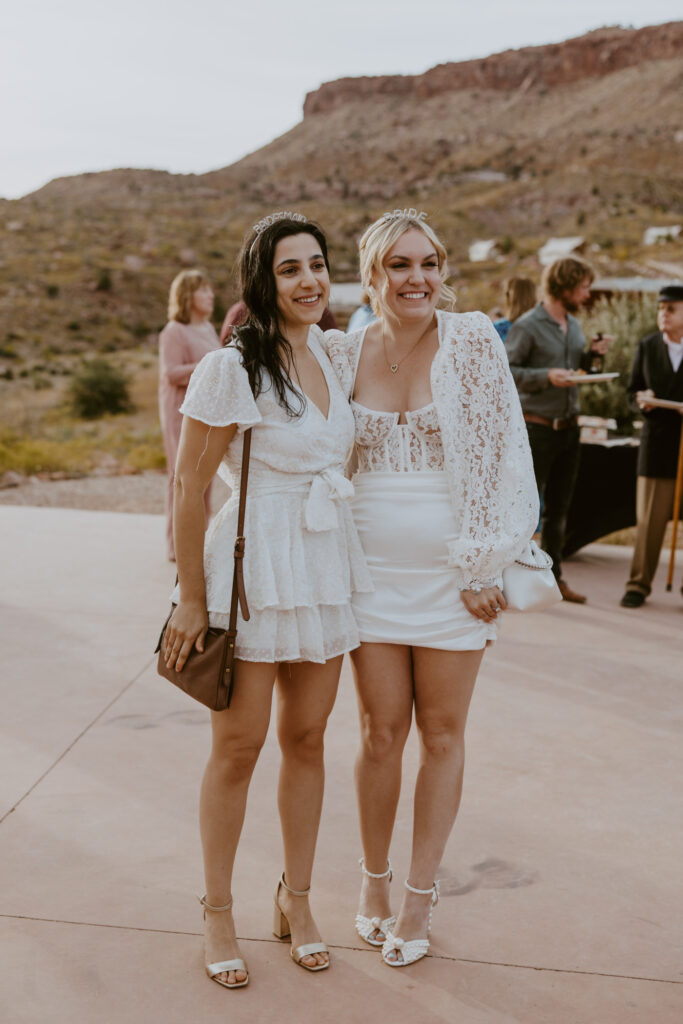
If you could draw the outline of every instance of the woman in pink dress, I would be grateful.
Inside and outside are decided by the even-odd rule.
[[[214,292],[208,279],[200,270],[186,270],[178,274],[171,285],[168,312],[169,321],[159,336],[159,408],[168,472],[168,485],[166,503],[166,533],[168,560],[175,561],[173,534],[173,495],[175,466],[183,417],[179,412],[192,373],[198,362],[209,352],[220,348],[220,342],[210,319],[214,305]],[[210,487],[204,495],[208,520],[210,504]]]

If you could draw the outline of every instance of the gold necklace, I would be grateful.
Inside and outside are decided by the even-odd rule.
[[[384,324],[382,320],[381,327],[382,341],[384,358],[387,366],[393,374],[397,373],[401,364],[417,347],[433,326],[433,321],[430,319],[430,323],[407,353],[396,362],[390,363],[387,354],[386,343],[384,331]]]

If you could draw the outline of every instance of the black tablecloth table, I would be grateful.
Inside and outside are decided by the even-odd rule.
[[[583,546],[613,532],[636,524],[636,470],[638,446],[631,444],[609,446],[598,443],[582,443],[578,474],[567,523],[563,556],[569,556]]]

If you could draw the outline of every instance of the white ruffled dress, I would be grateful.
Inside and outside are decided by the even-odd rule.
[[[253,427],[246,509],[244,574],[250,619],[246,622],[238,615],[236,657],[250,662],[324,662],[359,646],[359,634],[351,608],[351,594],[373,589],[347,499],[353,495],[353,487],[342,472],[354,440],[354,420],[348,402],[320,342],[322,332],[313,327],[307,345],[320,364],[327,383],[330,401],[327,419],[313,402],[307,400],[301,417],[289,416],[269,384],[255,400],[238,349],[228,347],[204,356],[193,374],[180,412],[213,428],[237,423],[238,430],[217,471],[233,491],[230,498],[211,522],[205,540],[204,563],[209,624],[226,629],[229,617],[244,429]],[[172,599],[178,601],[178,587]]]

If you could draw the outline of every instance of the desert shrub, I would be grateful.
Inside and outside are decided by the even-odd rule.
[[[163,446],[161,442],[156,444],[146,443],[140,444],[130,450],[125,457],[126,464],[131,468],[140,471],[151,469],[154,470],[162,470],[166,468],[166,458]]]
[[[60,472],[78,473],[89,470],[93,464],[91,446],[85,439],[73,438],[66,441],[44,438],[37,438],[20,434],[6,427],[0,427],[0,473],[10,470],[27,475],[42,472]]]
[[[55,298],[59,296],[60,290],[58,284],[48,284],[46,287],[46,293],[48,298]]]
[[[95,288],[97,291],[108,292],[112,290],[112,279],[110,271],[105,268],[99,271],[96,281]]]
[[[69,387],[69,399],[73,414],[82,419],[95,419],[107,414],[117,414],[130,411],[132,407],[127,380],[124,374],[104,358],[97,357],[83,364],[71,381]]]
[[[605,371],[618,372],[621,376],[612,382],[592,385],[581,390],[581,410],[582,414],[616,418],[619,433],[632,434],[632,424],[637,415],[628,402],[627,389],[634,353],[639,340],[656,329],[657,300],[655,295],[645,295],[638,298],[625,296],[610,300],[602,299],[587,313],[582,317],[582,328],[589,339],[599,331],[612,335],[614,340],[605,359]]]

